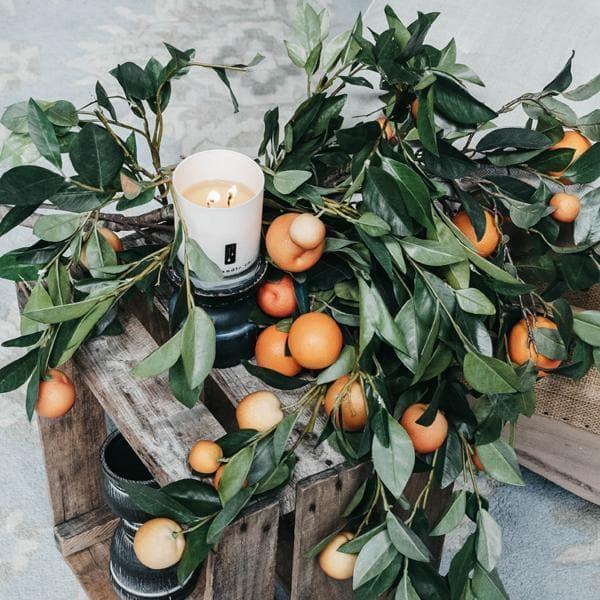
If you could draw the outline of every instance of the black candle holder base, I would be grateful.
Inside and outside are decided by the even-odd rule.
[[[216,337],[216,354],[214,364],[215,368],[224,368],[238,365],[243,360],[252,358],[259,330],[258,326],[250,321],[251,313],[256,309],[255,291],[263,280],[267,270],[267,262],[261,257],[248,271],[247,279],[225,288],[222,283],[217,289],[205,289],[192,277],[194,301],[196,305],[204,309],[215,325]],[[176,262],[172,268],[167,270],[167,276],[176,290],[169,302],[169,311],[172,332],[177,330],[181,324],[177,322],[176,308],[179,295],[179,290],[184,283],[182,263]]]
[[[112,538],[109,563],[110,577],[117,596],[122,600],[182,600],[188,597],[194,588],[198,577],[198,570],[192,573],[184,585],[179,585],[177,577],[177,564],[166,569],[152,570],[140,563],[135,554],[133,544],[135,534],[143,522],[150,519],[151,515],[139,510],[127,493],[124,484],[133,482],[153,487],[159,487],[147,469],[120,433],[117,431],[108,436],[101,449],[103,492],[105,500],[112,512],[121,518]]]

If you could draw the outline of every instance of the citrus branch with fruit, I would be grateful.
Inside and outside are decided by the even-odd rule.
[[[517,419],[534,413],[536,379],[556,374],[577,379],[600,362],[600,312],[573,309],[563,297],[567,291],[588,289],[599,281],[596,247],[600,237],[600,142],[599,110],[578,118],[570,103],[589,99],[600,91],[600,78],[572,88],[571,58],[544,90],[524,94],[494,111],[469,92],[470,84],[484,85],[469,67],[458,62],[454,39],[439,50],[424,41],[438,13],[421,13],[408,27],[387,7],[388,30],[367,35],[359,17],[351,30],[329,39],[326,14],[301,3],[287,54],[306,75],[308,96],[283,125],[277,107],[266,111],[264,136],[257,155],[266,177],[264,248],[270,262],[269,280],[260,287],[253,319],[263,327],[249,371],[274,389],[306,389],[294,405],[284,410],[274,392],[259,390],[240,401],[236,414],[240,430],[215,441],[201,440],[189,451],[190,478],[158,489],[131,485],[128,491],[142,509],[157,517],[139,528],[134,548],[140,561],[150,568],[178,567],[182,582],[202,562],[225,529],[252,498],[276,491],[289,481],[295,465],[294,451],[316,427],[321,409],[328,418],[317,442],[330,444],[351,461],[370,460],[373,469],[343,513],[345,524],[311,551],[325,573],[336,579],[352,578],[357,598],[375,598],[393,589],[397,599],[507,597],[496,570],[501,551],[501,531],[477,485],[478,471],[506,484],[523,485],[513,445]],[[180,226],[174,230],[169,198],[171,168],[161,165],[160,145],[172,81],[197,65],[214,69],[227,85],[227,69],[244,70],[248,67],[193,63],[193,52],[167,47],[171,57],[164,67],[153,57],[144,68],[128,62],[111,71],[123,90],[110,97],[99,83],[94,104],[78,110],[66,101],[21,103],[8,108],[1,120],[11,131],[8,148],[30,148],[56,168],[18,164],[0,177],[0,203],[10,207],[0,225],[2,235],[42,209],[32,228],[39,242],[0,257],[0,277],[34,282],[22,319],[22,335],[4,345],[28,348],[26,355],[1,369],[0,392],[11,391],[27,381],[27,412],[57,418],[76,401],[72,383],[58,369],[89,336],[118,332],[118,305],[135,290],[151,297],[181,244],[185,244],[184,326],[136,368],[138,376],[154,376],[168,369],[173,394],[187,406],[196,403],[214,357],[214,327],[204,312],[192,303],[190,271],[204,281],[221,273]],[[425,538],[450,533],[468,518],[475,528],[442,577],[433,566]],[[377,90],[379,107],[365,120],[342,114],[354,87]],[[452,485],[462,475],[464,482],[437,523],[427,521],[430,489]],[[107,226],[145,232],[152,241],[127,250]],[[413,504],[403,494],[413,472],[428,472],[426,486]],[[122,102],[139,120],[139,127],[119,121],[113,101]],[[494,119],[520,109],[525,113],[511,127],[496,127]],[[145,168],[138,161],[137,140],[147,141],[153,165]],[[146,215],[132,216],[117,213],[153,202],[160,206]],[[68,153],[76,175],[64,175],[61,156]],[[507,422],[512,429],[508,443],[501,435]],[[301,434],[293,439],[294,426],[302,421]],[[116,200],[116,214],[106,210]]]

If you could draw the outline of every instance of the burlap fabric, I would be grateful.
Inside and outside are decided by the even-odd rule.
[[[566,422],[573,426],[584,429],[596,434],[600,435],[600,373],[593,367],[585,377],[578,381],[558,376],[549,376],[539,381],[536,387],[537,395],[536,413],[558,420]],[[566,295],[566,299],[575,307],[586,309],[600,309],[600,284],[587,292]]]

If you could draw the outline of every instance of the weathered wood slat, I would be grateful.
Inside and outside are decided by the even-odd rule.
[[[108,566],[109,562],[109,556],[110,540],[102,542],[99,542],[81,551],[64,558],[67,562],[85,591],[88,597],[92,600],[118,600],[110,581]]]
[[[368,462],[348,467],[344,466],[331,469],[300,481],[296,490],[296,503],[291,588],[291,600],[313,600],[317,598],[327,598],[327,600],[346,600],[352,597],[352,588],[351,581],[336,581],[326,576],[320,569],[316,560],[305,558],[306,553],[318,542],[337,528],[343,520],[341,514],[353,495],[372,467]]]
[[[600,505],[600,436],[594,434],[560,421],[539,415],[534,415],[530,418],[520,419],[518,423],[516,449],[520,464],[590,502]]]
[[[40,438],[43,452],[54,524],[57,525],[65,521],[75,518],[103,505],[99,452],[106,435],[104,412],[84,383],[77,370],[72,367],[74,362],[70,361],[60,368],[72,378],[77,391],[77,398],[71,412],[59,419],[38,418]],[[21,283],[16,285],[18,302],[21,310],[29,295],[27,287]]]
[[[87,343],[77,354],[76,363],[88,387],[159,483],[164,485],[172,481],[190,476],[187,455],[194,442],[201,438],[215,439],[221,436],[225,431],[202,403],[198,403],[193,409],[189,409],[176,401],[170,392],[166,375],[154,378],[142,379],[133,375],[130,370],[156,348],[157,344],[134,316],[126,314],[122,318],[124,333],[120,335],[96,338]]]
[[[198,586],[193,597],[204,600],[237,600],[260,599],[270,600],[274,598],[275,584],[275,570],[279,513],[279,504],[276,497],[251,505],[226,531],[207,564],[205,571],[205,587],[200,596]]]
[[[93,510],[83,515],[65,522],[55,527],[54,533],[58,548],[65,557],[85,549],[97,543],[110,539],[119,520],[106,506]]]

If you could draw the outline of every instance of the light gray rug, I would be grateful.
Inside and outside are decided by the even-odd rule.
[[[84,0],[0,0],[0,106],[28,98],[69,99],[82,104],[90,100],[96,78],[111,82],[106,72],[122,59],[144,60],[152,54],[163,56],[162,39],[182,48],[196,47],[202,59],[219,61],[248,60],[258,51],[268,57],[253,74],[232,79],[241,103],[241,113],[233,116],[224,89],[212,73],[199,71],[175,85],[174,100],[167,113],[168,162],[197,149],[228,146],[254,155],[257,148],[264,110],[278,103],[285,117],[304,92],[304,82],[289,64],[280,40],[288,34],[295,3],[291,0],[119,0],[115,2]],[[500,570],[514,600],[562,599],[595,600],[600,597],[600,510],[532,474],[526,473],[527,488],[508,488],[481,482],[504,529],[504,551]],[[0,600],[73,600],[84,596],[54,545],[44,472],[36,427],[26,422],[22,390],[0,398]],[[581,0],[569,4],[569,23],[581,24],[581,35],[568,37],[559,14],[568,6],[555,0],[544,3],[544,21],[540,21],[533,9],[516,0],[501,3],[483,0],[476,3],[453,0],[441,2],[411,0],[391,2],[402,16],[411,17],[416,10],[441,9],[447,12],[434,29],[435,40],[444,41],[455,31],[459,46],[466,49],[468,60],[486,80],[511,81],[502,89],[497,82],[488,92],[503,101],[515,90],[526,88],[530,71],[519,59],[526,45],[545,65],[559,59],[550,69],[550,78],[572,46],[583,46],[584,60],[577,73],[583,81],[597,66],[589,38],[600,11]],[[0,341],[15,335],[19,324],[13,286],[0,280]],[[350,24],[357,10],[366,10],[367,0],[330,0],[322,4],[335,10],[332,24],[337,30]],[[30,233],[21,229],[0,240],[0,253],[27,242]],[[560,32],[558,42],[540,47],[549,29]],[[501,47],[510,54],[497,68],[486,56],[494,58]],[[377,0],[367,19],[370,24],[385,4]],[[449,539],[448,548],[456,550],[464,531]],[[12,357],[10,350],[0,348],[2,364]]]

